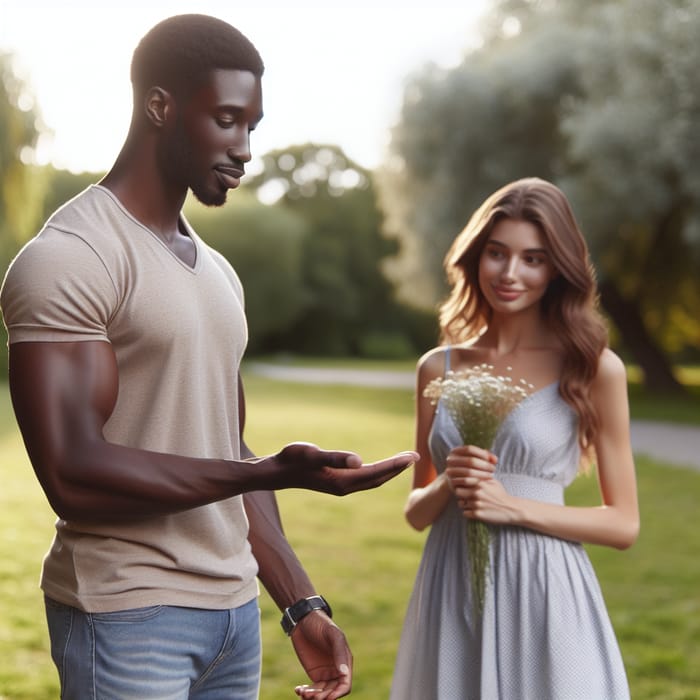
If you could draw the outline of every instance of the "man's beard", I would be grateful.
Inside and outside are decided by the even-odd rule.
[[[190,141],[180,117],[178,116],[174,133],[160,142],[159,158],[163,171],[171,180],[185,188],[189,188],[197,200],[207,206],[222,206],[226,201],[228,191],[209,188],[203,178],[193,179],[196,168]]]

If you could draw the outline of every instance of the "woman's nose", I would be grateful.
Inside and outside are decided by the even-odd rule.
[[[511,257],[507,258],[506,262],[503,268],[501,278],[502,276],[503,281],[512,282],[516,279],[518,263],[517,258]]]

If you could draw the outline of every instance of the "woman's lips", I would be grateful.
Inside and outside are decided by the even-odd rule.
[[[501,300],[506,301],[513,301],[520,297],[523,292],[520,290],[516,290],[508,288],[498,287],[493,287],[494,292]]]

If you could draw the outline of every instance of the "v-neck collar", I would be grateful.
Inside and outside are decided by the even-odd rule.
[[[189,236],[193,243],[195,250],[195,258],[194,265],[191,266],[174,252],[165,242],[162,238],[136,218],[123,204],[115,194],[110,190],[102,185],[94,184],[91,186],[104,193],[116,204],[120,211],[134,223],[150,235],[168,254],[183,269],[192,274],[198,274],[201,268],[203,254],[201,242],[189,223],[182,213],[179,214],[179,220],[185,233]]]

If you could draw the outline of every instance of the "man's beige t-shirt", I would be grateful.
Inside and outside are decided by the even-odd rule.
[[[116,406],[103,431],[110,442],[148,450],[202,458],[239,459],[238,368],[248,339],[240,281],[226,259],[206,245],[184,222],[197,250],[194,268],[184,263],[152,232],[133,218],[108,189],[93,185],[57,211],[39,234],[20,251],[8,270],[0,298],[10,343],[33,341],[103,341],[111,343],[119,366],[119,391]],[[110,524],[57,520],[55,538],[43,564],[41,586],[49,597],[93,613],[162,604],[219,609],[238,606],[257,596],[257,566],[247,540],[248,525],[241,496],[175,514]]]

